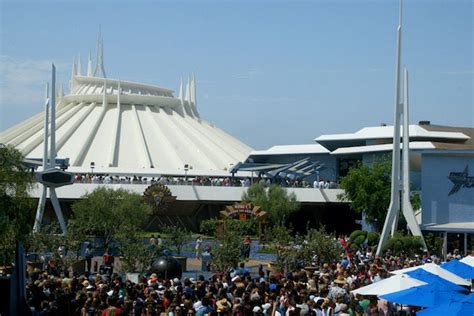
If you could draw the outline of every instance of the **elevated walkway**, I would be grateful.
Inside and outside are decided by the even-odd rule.
[[[236,202],[241,201],[242,194],[247,190],[247,187],[221,186],[206,186],[184,185],[168,185],[173,195],[177,196],[178,201],[226,202]],[[107,187],[117,189],[121,188],[141,194],[150,185],[146,184],[109,184],[87,183],[74,183],[73,185],[61,187],[56,190],[59,200],[76,200],[81,198],[84,194],[89,193],[99,187]],[[295,193],[298,201],[302,203],[344,203],[337,199],[337,195],[344,192],[340,189],[299,188],[290,187],[286,189],[288,193]],[[40,185],[35,185],[31,192],[32,197],[39,198],[41,192]]]

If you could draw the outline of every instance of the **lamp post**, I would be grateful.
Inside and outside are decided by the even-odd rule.
[[[95,167],[95,162],[90,162],[91,174],[93,174],[93,171]]]

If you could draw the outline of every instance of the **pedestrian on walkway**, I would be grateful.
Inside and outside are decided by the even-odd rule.
[[[202,236],[198,236],[196,240],[195,250],[196,252],[196,257],[197,259],[201,259],[203,239]]]

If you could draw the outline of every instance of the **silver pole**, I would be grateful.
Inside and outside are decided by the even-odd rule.
[[[401,67],[400,63],[401,59],[402,22],[402,0],[400,2],[399,25],[397,31],[397,48],[396,59],[395,94],[394,117],[394,125],[392,163],[391,195],[390,203],[377,249],[376,255],[380,255],[383,247],[388,238],[391,229],[393,234],[395,232],[397,224],[398,214],[400,210],[400,112],[401,114],[400,108],[401,86],[400,73]]]
[[[56,87],[56,69],[54,64],[52,64],[52,71],[51,94],[51,135],[50,158],[50,167],[54,168],[56,165],[56,139],[55,135],[56,129],[56,91],[55,93]]]
[[[46,83],[45,96],[45,107],[44,128],[44,141],[43,162],[43,170],[47,169],[49,165],[48,160],[48,149],[49,119],[49,83]]]

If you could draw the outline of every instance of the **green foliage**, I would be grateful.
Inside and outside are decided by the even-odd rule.
[[[285,272],[293,270],[298,267],[298,255],[296,251],[295,244],[295,239],[292,235],[289,229],[281,225],[276,225],[272,227],[268,227],[265,231],[265,238],[269,241],[271,248],[276,251],[276,259],[274,263],[277,270]]]
[[[262,183],[254,183],[242,196],[242,201],[251,203],[262,208],[262,210],[268,213],[268,219],[270,223],[274,223],[276,225],[284,225],[290,214],[299,209],[300,205],[296,199],[296,195],[292,193],[288,195],[287,191],[280,186],[273,183],[267,190]]]
[[[363,236],[364,239],[364,241],[367,235],[367,232],[365,231],[360,230],[356,230],[352,232],[349,237],[350,241],[350,242],[354,242],[359,236]]]
[[[359,246],[363,244],[366,238],[365,235],[358,235],[353,241],[352,243],[359,245]]]
[[[216,231],[219,223],[219,220],[215,218],[211,218],[213,219],[209,219],[201,221],[200,226],[200,232],[205,235],[210,236],[215,236]]]
[[[396,255],[400,255],[404,254],[406,255],[421,254],[423,251],[423,244],[421,238],[418,236],[396,234],[395,236],[390,238],[387,242],[382,251],[385,252],[390,251],[390,253]]]
[[[351,245],[350,245],[352,250],[356,250],[367,240],[368,247],[369,246],[373,246],[377,245],[380,237],[379,233],[375,232],[369,232],[361,230],[356,230],[351,233],[349,238]]]
[[[411,193],[410,200],[414,211],[416,211],[420,209],[421,207],[421,195],[419,191],[414,191],[412,192]]]
[[[86,239],[85,236],[78,234],[74,227],[68,225],[67,230],[67,234],[63,235],[59,226],[56,222],[55,224],[43,225],[38,232],[31,232],[25,246],[28,250],[28,252],[47,253],[52,253],[52,259],[56,261],[57,265],[60,270],[67,271],[71,266],[71,265],[80,260],[79,253],[81,246]],[[66,256],[66,252],[75,254],[75,256]],[[64,253],[59,252],[60,247],[64,249]]]
[[[153,260],[160,251],[159,247],[155,245],[148,245],[144,243],[144,240],[138,231],[121,231],[116,237],[119,244],[122,257],[121,260],[121,268],[122,272],[138,272],[142,273],[147,271]]]
[[[443,238],[434,234],[430,232],[424,236],[425,242],[429,251],[438,256],[441,257],[442,254]]]
[[[309,266],[323,262],[329,262],[338,259],[344,250],[336,238],[334,234],[328,234],[323,227],[316,229],[309,229],[305,236],[298,235],[293,237],[291,231],[287,227],[277,225],[266,230],[266,237],[270,244],[270,249],[275,249],[277,257],[274,263],[277,270],[284,272],[292,271],[303,266]]]
[[[165,246],[171,247],[175,247],[178,257],[181,253],[182,249],[186,243],[191,237],[191,233],[186,228],[178,226],[166,226],[162,228],[162,232],[166,235],[166,239],[164,241]]]
[[[226,229],[229,229],[234,231],[241,236],[247,235],[251,235],[255,236],[257,233],[257,222],[253,220],[228,219],[225,223]]]
[[[99,187],[92,192],[85,195],[78,201],[73,204],[73,216],[71,221],[78,233],[85,235],[96,235],[104,238],[105,246],[107,249],[111,242],[119,233],[137,230],[147,221],[150,213],[149,208],[141,202],[141,195],[122,189],[115,190],[103,187]]]
[[[358,250],[359,247],[360,246],[354,243],[351,243],[349,247],[350,247],[351,250],[356,251]]]
[[[367,217],[368,222],[375,225],[377,229],[381,229],[383,225],[390,199],[391,177],[391,165],[389,159],[382,159],[373,163],[372,167],[361,163],[355,168],[351,168],[346,176],[341,179],[340,187],[345,191],[337,197],[343,201],[350,201],[352,209],[357,212],[365,212]]]
[[[376,232],[368,232],[367,236],[368,246],[376,246],[378,243],[380,238],[380,234]]]
[[[314,259],[317,258],[317,263],[328,262],[339,259],[344,250],[340,243],[337,240],[335,234],[328,234],[323,226],[322,228],[308,230],[307,234],[301,238],[300,237],[301,242],[296,242],[302,246],[298,252],[303,264],[308,266],[314,263]],[[358,238],[363,236],[360,235]]]
[[[211,270],[215,272],[225,272],[232,268],[237,266],[241,253],[241,236],[237,232],[230,229],[227,229],[218,240],[218,244],[212,249],[212,253]]]
[[[7,265],[11,264],[14,257],[16,241],[24,242],[29,234],[31,230],[34,217],[34,205],[28,194],[28,190],[32,187],[34,178],[32,173],[24,166],[22,154],[12,146],[0,147],[0,265]]]

